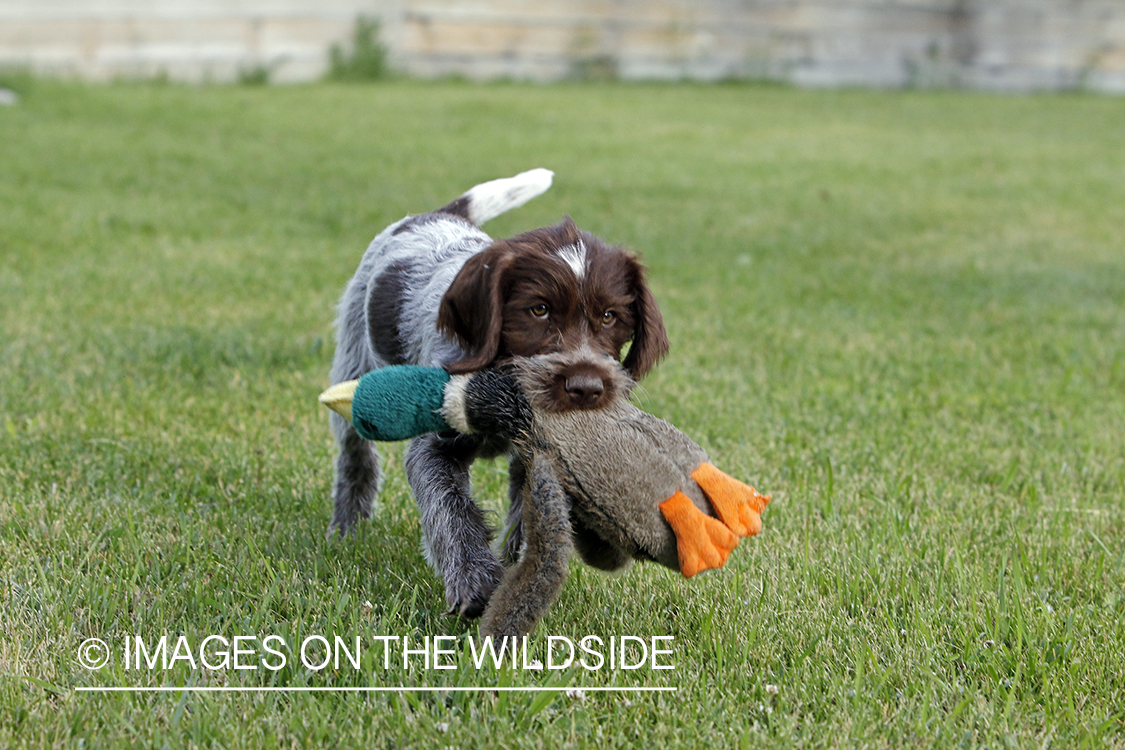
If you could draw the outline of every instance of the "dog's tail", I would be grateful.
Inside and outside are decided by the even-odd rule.
[[[497,179],[476,185],[440,211],[464,217],[478,226],[497,216],[522,205],[543,193],[551,187],[554,173],[549,169],[537,168],[507,178]]]

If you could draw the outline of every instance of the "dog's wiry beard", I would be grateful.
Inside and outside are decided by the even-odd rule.
[[[528,397],[535,406],[549,412],[561,412],[588,408],[597,409],[613,403],[618,399],[627,397],[636,383],[613,356],[582,347],[574,351],[538,355],[514,357],[504,363],[503,368],[518,374]],[[594,406],[589,407],[575,405],[566,392],[566,380],[569,374],[578,370],[595,374],[601,381],[604,391]]]

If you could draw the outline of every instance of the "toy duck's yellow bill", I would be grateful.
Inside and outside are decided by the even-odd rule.
[[[352,422],[352,406],[354,395],[360,380],[352,380],[335,384],[320,394],[318,401],[337,413],[348,421]]]

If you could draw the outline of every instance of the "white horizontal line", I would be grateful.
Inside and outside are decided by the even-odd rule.
[[[678,687],[574,687],[570,686],[550,687],[509,687],[497,686],[487,687],[439,686],[396,686],[374,687],[345,686],[337,687],[313,686],[300,687],[266,686],[259,687],[221,686],[78,686],[73,689],[77,692],[530,692],[579,690],[585,692],[676,692]]]

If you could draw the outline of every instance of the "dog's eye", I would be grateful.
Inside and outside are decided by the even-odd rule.
[[[616,314],[612,311],[605,311],[602,316],[602,322],[603,326],[610,326],[615,322],[617,318]]]
[[[543,319],[547,318],[549,314],[549,308],[546,304],[540,303],[530,308],[530,311],[533,316]]]

